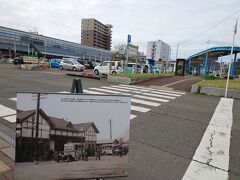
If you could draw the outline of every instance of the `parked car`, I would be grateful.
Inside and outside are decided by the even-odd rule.
[[[85,60],[77,60],[80,64],[84,65],[86,69],[94,69],[95,66],[94,66],[93,62]]]
[[[158,75],[161,71],[159,66],[154,66],[152,67],[153,73],[158,73]]]
[[[141,73],[141,65],[134,63],[128,63],[127,66],[127,72],[128,74],[137,73]]]
[[[120,61],[105,61],[103,62],[98,65],[94,67],[94,74],[97,75],[102,74],[107,75],[109,72],[112,73],[116,74],[124,72],[123,71],[123,69],[121,65]]]
[[[50,67],[55,68],[59,68],[61,60],[62,59],[51,59],[50,62]]]
[[[81,64],[77,61],[73,59],[67,59],[63,58],[59,66],[60,69],[63,70],[68,70],[79,71],[83,71],[85,69],[84,65]]]
[[[14,65],[21,64],[23,64],[23,57],[19,56],[21,57],[15,57],[13,61]]]

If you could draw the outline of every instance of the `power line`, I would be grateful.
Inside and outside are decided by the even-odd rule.
[[[223,19],[219,22],[216,24],[212,26],[206,30],[200,33],[185,41],[184,41],[181,43],[179,44],[184,44],[189,41],[191,41],[191,40],[196,38],[208,32],[216,27],[230,18],[235,15],[239,13],[240,11],[240,9],[236,11],[230,15]]]

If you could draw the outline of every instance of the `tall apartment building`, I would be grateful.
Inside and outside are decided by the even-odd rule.
[[[109,24],[104,24],[93,18],[88,18],[90,19],[82,19],[81,24],[81,44],[86,46],[99,48],[109,50],[111,49],[112,28],[113,26]]]
[[[152,59],[156,61],[157,63],[157,61],[161,61],[167,64],[170,59],[171,50],[170,46],[166,43],[160,40],[156,41],[149,41],[147,47],[147,59]]]

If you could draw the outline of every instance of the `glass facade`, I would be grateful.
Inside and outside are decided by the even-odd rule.
[[[51,56],[66,57],[77,57],[81,59],[96,61],[100,61],[111,60],[111,55],[112,55],[111,51],[94,48],[84,46],[80,44],[59,39],[49,37],[41,35],[28,32],[21,31],[0,26],[0,50],[12,50],[22,52],[29,53],[29,48],[31,44],[43,55]]]

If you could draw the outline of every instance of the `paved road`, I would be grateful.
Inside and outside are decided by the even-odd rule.
[[[85,91],[89,93],[104,93],[108,94],[123,93],[129,93],[133,95],[132,105],[135,106],[131,112],[130,152],[129,157],[129,179],[162,179],[166,180],[170,179],[182,179],[194,157],[196,149],[200,146],[203,137],[216,108],[220,102],[220,98],[216,97],[192,94],[188,93],[181,93],[174,91],[150,89],[147,87],[126,86],[110,83],[105,80],[82,79],[82,81]],[[55,92],[64,91],[69,91],[72,81],[74,77],[67,76],[61,71],[56,70],[46,71],[28,71],[16,70],[14,66],[6,65],[0,65],[0,83],[2,88],[0,90],[0,104],[14,110],[16,105],[15,101],[8,99],[17,97],[15,92],[23,90],[38,91],[51,91]],[[230,158],[229,171],[229,180],[235,180],[240,179],[240,118],[240,100],[233,100],[233,122],[231,130]],[[0,123],[11,129],[12,123],[3,116]],[[166,83],[164,85],[176,82],[176,78],[175,81]]]
[[[192,84],[194,84],[202,80],[202,77],[192,76],[176,76],[172,77],[160,78],[147,81],[139,83],[138,84],[138,85],[147,86],[152,86],[152,87],[156,86],[160,86],[165,88],[177,90],[190,92]]]

